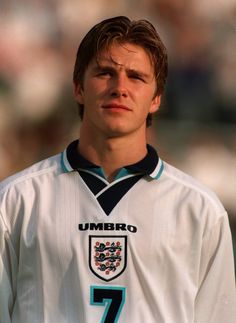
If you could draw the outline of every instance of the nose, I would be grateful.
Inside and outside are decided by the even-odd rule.
[[[119,74],[114,77],[112,81],[111,91],[110,93],[112,97],[127,97],[128,93],[127,88],[126,78],[125,75],[121,74]]]

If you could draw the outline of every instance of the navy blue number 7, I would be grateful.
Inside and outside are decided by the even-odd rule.
[[[108,287],[102,286],[91,286],[90,291],[90,304],[92,305],[101,306],[105,306],[105,310],[103,316],[101,320],[101,323],[117,323],[123,306],[125,301],[125,288],[121,287],[117,287],[109,286]]]

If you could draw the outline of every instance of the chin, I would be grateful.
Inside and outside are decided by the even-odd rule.
[[[108,136],[106,137],[112,138],[119,137],[128,136],[132,134],[137,134],[146,133],[146,120],[145,123],[135,127],[133,127],[125,122],[122,122],[118,123],[117,120],[114,123],[110,122],[104,124],[103,132]]]

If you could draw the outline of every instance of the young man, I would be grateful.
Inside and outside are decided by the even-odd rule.
[[[154,149],[146,143],[146,126],[150,124],[151,116],[159,108],[167,73],[167,59],[165,47],[152,25],[146,21],[131,21],[125,17],[117,17],[100,22],[85,36],[78,50],[74,73],[74,86],[75,98],[79,105],[82,122],[79,141],[72,142],[63,153],[45,160],[2,182],[0,189],[0,323],[71,323],[126,322],[145,323],[235,323],[235,288],[232,244],[227,215],[223,207],[214,194],[191,178],[161,160]]]

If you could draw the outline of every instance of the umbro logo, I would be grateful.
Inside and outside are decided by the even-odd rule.
[[[132,233],[136,233],[137,232],[137,228],[136,226],[123,223],[81,223],[78,225],[78,229],[81,231],[85,231],[89,230],[94,231],[128,231]]]

